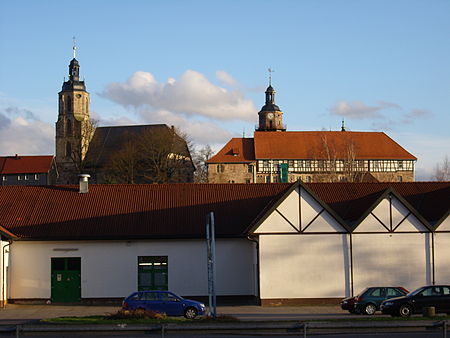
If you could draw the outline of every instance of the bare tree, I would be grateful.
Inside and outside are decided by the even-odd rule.
[[[436,164],[432,178],[433,179],[437,181],[450,181],[450,162],[448,156],[445,156],[441,163]]]
[[[317,162],[317,169],[316,181],[323,182],[337,182],[341,181],[352,182],[360,182],[364,180],[364,178],[368,171],[364,166],[362,162],[356,159],[356,148],[352,138],[347,138],[344,140],[344,144],[339,147],[341,149],[336,149],[336,145],[329,141],[326,135],[323,135],[321,139],[321,144],[319,145],[319,149],[313,150],[314,153],[313,158],[315,158]]]
[[[108,168],[109,169],[105,175],[105,183],[116,184],[135,184],[139,180],[138,176],[140,171],[139,156],[139,151],[138,146],[136,141],[129,137],[129,140],[125,142],[123,146],[111,159]]]
[[[199,183],[208,183],[208,172],[206,163],[213,154],[213,151],[209,145],[205,145],[205,146],[193,152],[193,160],[196,170],[194,174],[194,182]]]
[[[73,146],[68,153],[70,154],[70,158],[73,164],[74,169],[76,174],[82,173],[86,163],[85,159],[88,149],[98,123],[96,119],[87,118],[87,119],[80,121],[81,126],[79,135],[76,135],[77,140],[79,140],[79,144]]]
[[[165,128],[167,129],[152,130],[148,130],[136,137],[128,137],[121,147],[115,154],[111,155],[107,167],[107,173],[104,180],[108,183],[169,183],[192,182],[194,168],[190,154],[190,142],[186,134],[179,132],[173,128]]]

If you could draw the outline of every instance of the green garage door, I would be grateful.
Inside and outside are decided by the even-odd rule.
[[[81,302],[81,258],[77,257],[71,257],[69,258],[51,258],[51,302],[66,303]]]

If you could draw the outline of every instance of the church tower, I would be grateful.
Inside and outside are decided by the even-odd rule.
[[[62,90],[58,93],[59,99],[58,109],[59,107],[58,119],[56,123],[56,162],[59,174],[58,183],[63,184],[74,184],[78,182],[78,175],[82,170],[82,166],[93,132],[93,127],[91,123],[89,111],[90,97],[86,89],[84,81],[80,81],[79,70],[80,72],[80,65],[76,58],[76,47],[74,44],[73,51],[73,58],[69,65],[69,79],[63,83]]]
[[[283,114],[279,107],[275,103],[275,94],[276,92],[269,82],[269,86],[265,92],[266,98],[265,105],[262,107],[260,112],[258,113],[259,117],[259,128],[255,131],[284,131],[287,129],[283,124],[282,118]]]

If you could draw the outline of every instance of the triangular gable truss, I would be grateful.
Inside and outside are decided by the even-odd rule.
[[[360,218],[354,223],[352,232],[361,232],[357,230],[364,230],[359,228],[369,215],[373,217],[380,225],[380,229],[382,229],[386,232],[397,232],[407,219],[411,216],[415,217],[425,228],[425,231],[432,231],[432,227],[427,220],[422,217],[401,195],[391,188],[387,188],[384,192]],[[398,220],[393,220],[392,202],[396,200],[400,202],[400,206],[406,209],[406,214]],[[389,211],[381,216],[376,214],[375,210],[382,205],[382,203],[388,201]],[[365,229],[371,232],[380,232],[378,231],[370,231],[370,229]],[[388,219],[386,220],[385,218],[387,213]]]
[[[350,231],[346,224],[328,205],[323,202],[304,184],[298,180],[276,203],[260,217],[248,231],[250,234],[263,233],[332,233],[330,232],[346,233]],[[314,230],[315,224],[319,218],[326,218],[337,224],[334,228],[330,225],[329,229]],[[311,202],[309,206],[316,210],[310,218],[305,220],[302,216],[302,210],[304,210],[304,202],[308,203],[304,197],[308,196]],[[287,203],[294,207],[295,213],[293,218],[293,214],[288,212]],[[297,206],[293,206],[294,196],[297,195]],[[270,223],[273,226],[264,226]]]

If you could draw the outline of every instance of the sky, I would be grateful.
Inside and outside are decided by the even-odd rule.
[[[199,1],[144,0],[0,1],[0,155],[33,155],[54,154],[55,123],[57,119],[58,93],[68,73],[68,65],[73,56],[74,35],[81,75],[91,96],[91,116],[99,121],[99,126],[164,123],[176,127],[186,133],[198,148],[207,144],[217,151],[232,137],[252,137],[258,118],[257,113],[264,104],[269,78],[268,68],[272,69],[272,84],[276,91],[276,102],[283,112],[283,120],[289,131],[340,130],[342,119],[349,131],[383,131],[417,158],[416,180],[429,180],[437,163],[441,163],[450,151],[450,0],[255,0]]]

